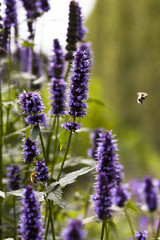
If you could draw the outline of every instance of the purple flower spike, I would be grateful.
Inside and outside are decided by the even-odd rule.
[[[8,22],[8,27],[11,27],[13,24],[13,26],[17,24],[17,14],[16,5],[16,1],[14,0],[5,0],[6,9],[5,11],[6,17],[5,15],[6,20],[4,20]]]
[[[115,193],[115,200],[116,206],[120,207],[124,207],[124,206],[126,202],[129,198],[129,194],[125,188],[125,187],[121,185],[117,187]]]
[[[85,239],[85,235],[86,235],[83,229],[82,221],[79,219],[75,220],[71,219],[69,220],[69,224],[68,228],[65,228],[62,232],[62,239],[65,240],[81,240]]]
[[[101,133],[100,136],[98,143],[97,153],[98,163],[98,172],[106,172],[108,178],[108,182],[112,188],[113,187],[114,187],[121,182],[123,177],[121,171],[122,168],[118,161],[118,158],[116,152],[118,149],[117,150],[116,140],[113,139],[112,132],[106,131],[105,133]]]
[[[19,99],[20,106],[23,112],[23,114],[27,114],[36,113],[42,112],[43,108],[44,108],[44,104],[43,104],[40,96],[38,92],[28,92],[24,91],[22,92],[24,93],[20,94]]]
[[[24,149],[23,147],[24,155],[24,162],[32,163],[33,159],[36,157],[39,152],[37,149],[37,142],[35,141],[32,142],[29,137],[28,139],[27,137],[27,139],[24,143]]]
[[[50,6],[48,0],[40,0],[36,2],[38,3],[37,4],[38,6],[40,11],[45,12],[49,11],[50,10]]]
[[[18,165],[14,165],[12,166],[7,168],[7,175],[9,183],[9,189],[12,190],[17,190],[21,188],[21,184],[19,183],[21,183],[23,179],[22,178],[21,170]]]
[[[91,147],[88,151],[88,156],[96,160],[98,160],[97,157],[97,152],[98,142],[100,137],[99,134],[103,132],[103,129],[102,128],[98,128],[94,130],[90,135],[90,141],[92,145],[92,149]]]
[[[41,160],[43,161],[36,161],[36,167],[34,167],[37,181],[41,182],[45,182],[47,181],[49,177],[48,172],[48,168],[45,163],[45,159]]]
[[[145,231],[143,233],[135,231],[135,238],[138,240],[146,240],[148,236],[147,233],[149,232]]]
[[[90,64],[88,60],[88,56],[86,55],[84,51],[78,50],[75,54],[75,59],[73,65],[73,72],[71,78],[70,98],[69,105],[69,109],[70,107],[68,114],[74,117],[84,117],[85,114],[86,116],[86,112],[87,104],[82,101],[87,100],[88,88],[89,74]]]
[[[63,78],[64,62],[64,57],[61,45],[60,44],[58,39],[54,39],[53,46],[54,50],[53,48],[53,55],[50,66],[49,71],[49,77],[50,79],[54,77],[55,78],[59,79]]]
[[[40,204],[37,199],[35,194],[31,186],[29,185],[27,185],[24,191],[24,197],[22,200],[22,205],[23,203],[22,209],[20,227],[20,235],[22,240],[41,240],[45,239],[43,237],[44,230],[43,229],[42,219],[40,211]]]
[[[41,125],[46,126],[46,118],[45,114],[41,113],[42,114],[37,114],[37,113],[34,115],[29,115],[29,116],[25,118],[26,123],[30,125],[33,125],[38,126],[39,124],[43,124]]]
[[[65,98],[66,100],[65,96],[66,84],[64,80],[63,79],[59,79],[53,78],[51,80],[50,87],[51,85],[50,90],[51,95],[52,93],[51,99],[52,101],[51,106],[52,106],[51,110],[51,114],[60,115],[64,114],[65,110]]]
[[[104,172],[100,172],[97,178],[97,186],[96,188],[97,192],[96,194],[91,196],[91,199],[93,203],[94,209],[100,220],[110,219],[111,215],[111,211],[110,208],[112,204],[112,199],[111,192],[108,180],[107,174]]]
[[[158,195],[157,197],[158,192],[156,188],[154,187],[151,177],[145,177],[144,182],[144,190],[145,200],[149,211],[155,211],[157,209],[158,205]]]
[[[65,123],[60,126],[64,127],[67,131],[74,131],[75,132],[77,130],[81,128],[81,124],[77,124],[79,123],[68,121],[70,122],[63,122]]]

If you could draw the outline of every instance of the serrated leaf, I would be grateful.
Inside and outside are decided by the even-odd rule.
[[[127,201],[126,205],[125,206],[126,210],[127,208],[132,210],[138,213],[139,212],[135,206],[131,201]]]
[[[34,43],[31,43],[25,40],[24,40],[22,44],[22,47],[26,47],[33,48],[34,47]]]
[[[62,188],[63,188],[68,185],[74,183],[76,181],[77,177],[81,176],[93,170],[95,168],[85,167],[81,169],[70,173],[65,175],[64,177],[59,180],[59,182]]]
[[[30,135],[29,135],[32,142],[36,140],[40,132],[40,130],[39,126],[34,126],[30,132]]]
[[[62,130],[59,136],[60,149],[61,151],[63,147],[69,136],[70,132],[71,131],[66,131],[65,129],[63,130]]]
[[[19,197],[22,197],[23,195],[24,189],[20,189],[18,190],[7,192],[6,193],[7,196],[11,195]]]
[[[111,230],[116,239],[118,239],[118,236],[116,224],[111,220],[108,220],[107,223],[108,223]]]
[[[63,208],[64,208],[64,204],[65,205],[63,201],[62,200],[62,189],[60,185],[57,185],[49,191],[47,191],[47,195],[46,199],[48,199],[55,202],[55,204]]]
[[[93,216],[83,219],[83,224],[88,224],[86,223],[94,222],[97,218],[96,214],[95,216]]]
[[[0,197],[5,198],[5,193],[1,191],[0,192]]]
[[[32,131],[33,126],[30,126],[26,128],[25,141],[25,143],[28,138],[30,134],[31,129]]]

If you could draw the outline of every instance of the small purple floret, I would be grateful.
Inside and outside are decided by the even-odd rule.
[[[65,240],[81,240],[85,239],[85,235],[86,235],[83,229],[82,221],[79,219],[75,220],[71,219],[69,221],[69,226],[62,231],[62,239]]]
[[[102,128],[98,128],[94,130],[90,135],[90,142],[92,145],[92,149],[91,147],[88,151],[88,156],[96,160],[98,160],[97,157],[97,150],[99,138],[100,137],[99,134],[103,132],[103,129]]]
[[[135,238],[138,240],[146,240],[148,236],[147,232],[148,233],[149,232],[145,231],[143,233],[135,231]]]
[[[21,170],[18,165],[14,165],[12,166],[7,168],[7,176],[9,184],[9,189],[12,190],[17,190],[21,188],[22,176]]]
[[[36,161],[36,167],[34,167],[37,181],[42,182],[46,182],[48,180],[49,176],[48,171],[48,167],[46,166],[45,159],[41,160],[43,161]]]
[[[115,194],[115,202],[116,206],[120,207],[124,207],[124,206],[126,202],[129,198],[129,194],[126,189],[123,185],[118,185],[120,186],[116,187]]]
[[[32,142],[29,137],[28,139],[27,137],[27,139],[24,143],[24,149],[23,147],[24,154],[23,152],[24,156],[24,162],[32,163],[33,159],[36,157],[39,152],[37,149],[37,142],[35,141]]]
[[[43,237],[44,230],[43,229],[42,219],[40,211],[40,203],[39,203],[35,194],[31,186],[29,185],[27,185],[24,191],[22,202],[23,205],[22,208],[20,227],[19,229],[21,238],[23,240],[41,240],[45,239]]]
[[[46,126],[46,118],[45,114],[42,113],[38,114],[37,113],[33,115],[29,115],[29,116],[25,118],[26,123],[30,125],[33,125],[38,126],[39,124],[43,124],[41,125]]]
[[[67,131],[74,131],[75,132],[77,130],[81,128],[81,124],[77,124],[79,123],[68,121],[70,122],[63,122],[65,123],[60,126],[64,127]]]

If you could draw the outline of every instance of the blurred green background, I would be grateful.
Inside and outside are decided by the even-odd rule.
[[[121,1],[115,0],[97,0],[96,5],[86,24],[89,31],[87,40],[91,41],[94,54],[94,63],[90,85],[90,97],[102,101],[106,106],[102,106],[92,101],[89,104],[88,114],[84,121],[84,126],[94,128],[99,127],[103,127],[108,130],[112,129],[118,140],[120,160],[124,166],[126,178],[137,177],[141,178],[145,175],[150,175],[159,179],[160,153],[160,132],[159,128],[160,122],[160,114],[159,101],[160,95],[159,91],[160,85],[160,1],[150,0],[141,0],[137,1],[131,0],[125,0]],[[149,96],[142,105],[137,103],[137,92],[147,92]],[[83,150],[88,147],[84,139],[82,146]]]

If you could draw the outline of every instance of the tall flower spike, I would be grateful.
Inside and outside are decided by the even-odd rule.
[[[45,159],[41,160],[43,161],[36,161],[36,167],[34,167],[37,181],[42,182],[46,182],[48,180],[49,176],[48,172],[48,168],[45,163]]]
[[[138,240],[146,240],[148,236],[147,232],[148,233],[149,232],[145,231],[143,233],[135,231],[135,238]]]
[[[16,1],[14,0],[5,0],[6,9],[5,12],[6,15],[5,18],[6,19],[8,23],[8,27],[11,27],[13,24],[13,26],[17,25],[17,16]]]
[[[24,162],[32,163],[33,159],[36,157],[39,152],[37,149],[37,142],[35,141],[32,142],[29,137],[28,139],[27,137],[27,139],[24,143],[23,153],[24,155]]]
[[[152,181],[151,177],[145,177],[144,182],[144,190],[145,200],[147,207],[149,211],[155,211],[157,209],[158,205],[158,195],[157,197],[158,192],[154,186]]]
[[[124,207],[124,206],[126,202],[129,198],[129,194],[124,186],[120,185],[121,186],[116,187],[115,194],[115,202],[116,206],[120,207]]]
[[[85,235],[86,235],[83,229],[82,221],[79,219],[75,220],[71,219],[69,221],[69,226],[62,231],[62,239],[65,240],[81,240],[85,239]]]
[[[50,79],[54,77],[55,78],[59,79],[63,78],[64,62],[64,57],[61,45],[60,44],[58,39],[54,39],[53,44],[53,56],[50,64],[49,71],[49,77]]]
[[[97,214],[99,219],[102,220],[110,219],[111,215],[111,211],[110,208],[112,205],[112,199],[111,192],[107,176],[106,172],[100,172],[97,178],[97,184],[96,189],[97,193],[96,194],[91,196],[91,199],[93,203],[94,209],[96,213]]]
[[[92,149],[91,147],[88,151],[88,156],[96,160],[97,160],[97,151],[99,136],[100,138],[99,134],[103,132],[103,129],[102,128],[98,128],[94,130],[90,135],[90,141],[92,145]]]
[[[7,174],[9,185],[9,189],[12,190],[17,190],[21,188],[22,177],[21,170],[18,165],[14,165],[12,166],[7,168]]]
[[[101,133],[100,136],[98,143],[97,153],[98,163],[98,172],[106,172],[108,178],[108,182],[112,188],[113,187],[114,187],[122,181],[121,165],[119,164],[118,159],[116,152],[118,149],[117,150],[116,140],[114,140],[111,132],[107,131],[105,133]]]
[[[24,191],[22,202],[23,206],[22,207],[22,211],[20,221],[21,219],[20,226],[20,231],[21,239],[24,240],[43,240],[43,227],[41,215],[40,210],[40,204],[37,199],[35,194],[31,186],[29,185],[27,185]]]
[[[51,79],[50,88],[50,92],[52,96],[49,98],[52,100],[51,105],[51,114],[60,115],[64,114],[65,110],[65,101],[66,97],[65,96],[66,84],[63,78],[59,79],[53,78]]]
[[[74,117],[84,117],[85,114],[86,116],[86,112],[87,104],[83,102],[85,101],[83,100],[87,100],[88,88],[89,74],[90,64],[88,60],[88,58],[84,51],[78,50],[75,54],[75,59],[73,65],[73,72],[71,78],[70,98],[69,103],[69,109],[68,114]]]
[[[73,59],[73,52],[77,50],[76,44],[78,41],[83,39],[86,31],[83,26],[82,22],[81,9],[79,6],[78,2],[77,2],[74,0],[73,0],[70,2],[69,9],[69,19],[67,33],[67,37],[66,41],[67,41],[66,49],[68,52],[65,57],[67,61],[68,60]]]

